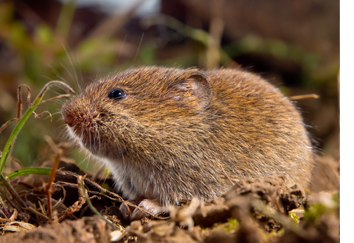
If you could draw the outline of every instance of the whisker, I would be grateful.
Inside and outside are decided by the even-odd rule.
[[[119,153],[120,151],[121,153],[120,149],[121,150],[119,147],[119,145],[118,140],[113,131],[106,123],[102,122],[102,124],[106,126],[111,132],[116,142],[117,148]]]
[[[59,111],[52,113],[52,115],[56,115],[61,114],[61,113],[60,109]]]
[[[59,87],[58,88],[66,93],[68,93],[67,89],[65,89],[62,85],[56,84],[52,85],[55,87]],[[69,83],[67,81],[64,82]],[[54,92],[57,92],[55,91],[51,90]],[[57,93],[60,94],[62,93]]]
[[[82,87],[84,84],[82,73],[82,68],[80,67],[82,67],[81,63],[79,59],[77,59],[77,61],[79,64],[79,68],[80,68],[79,72],[80,78],[78,84],[77,82],[77,87],[80,92],[82,91]]]
[[[49,80],[49,81],[53,79],[45,75],[40,75],[43,77]],[[60,79],[59,76],[58,78]]]
[[[54,121],[57,123],[59,122],[64,120],[63,119],[60,115],[57,119],[57,120]],[[65,125],[65,124],[64,123],[64,125]]]
[[[98,152],[100,155],[101,149],[101,137],[99,132],[99,128],[98,130],[96,126],[97,131],[98,135],[98,145],[99,147]]]
[[[66,138],[65,140],[69,138],[69,134],[65,132],[65,129],[61,129],[66,126],[66,124],[62,124],[64,125],[59,126],[60,131],[58,135],[57,134],[57,139],[60,138],[64,139],[64,138],[63,134],[64,136],[65,134]]]
[[[139,43],[137,51],[134,57],[133,61],[134,63],[137,57],[142,43],[144,36],[145,31],[144,33],[143,31],[142,36]]]
[[[91,133],[89,128],[88,130],[89,143],[89,147],[90,149],[88,150],[92,151],[92,146],[91,137]]]
[[[75,77],[74,81],[75,79],[77,84],[79,87],[78,80],[75,68],[74,67],[73,63],[70,56],[65,47],[63,43],[62,46],[63,46],[65,53],[66,53],[69,60],[71,64],[72,68],[74,72]]]
[[[81,159],[83,160],[76,165],[81,166],[85,163],[86,160],[86,167],[85,165],[86,169],[85,167],[86,170],[88,166],[88,163],[90,155],[86,153],[86,155],[84,159]]]
[[[65,81],[66,83],[70,83],[68,81],[61,76],[59,74],[54,67],[52,67],[49,63],[48,65],[52,70],[54,74],[56,74],[57,77],[61,80]]]
[[[81,134],[80,139],[81,137],[80,141],[84,140],[83,139],[84,129],[85,128],[81,127]],[[83,143],[81,144],[84,145]],[[86,146],[82,146],[84,147]]]
[[[95,179],[103,172],[101,171],[105,172],[105,171],[104,169],[106,165],[103,163],[102,163],[99,170],[98,171],[94,176],[93,179]],[[107,177],[108,176],[103,176],[105,178],[99,178],[99,184],[105,183],[103,182],[106,180],[105,177]]]
[[[116,62],[118,64],[119,59],[121,55],[121,53],[125,44],[126,39],[127,37],[127,33],[124,38],[123,42],[118,53],[117,59]]]
[[[97,126],[93,127],[95,128],[94,133],[94,146],[96,149],[97,145],[96,147],[97,143],[96,145],[96,140],[99,140],[99,132],[97,128]],[[98,141],[98,154],[100,154],[100,145]]]

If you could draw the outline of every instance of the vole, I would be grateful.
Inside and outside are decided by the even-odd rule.
[[[309,137],[299,111],[278,89],[257,75],[242,70],[220,69],[205,71],[193,68],[187,69],[178,69],[152,66],[128,70],[118,74],[97,80],[88,86],[78,95],[67,102],[62,108],[62,115],[70,134],[83,148],[110,167],[117,186],[129,200],[145,199],[139,204],[152,212],[149,201],[162,206],[177,204],[181,201],[190,199],[195,196],[203,200],[208,201],[223,194],[230,189],[233,179],[238,180],[246,178],[267,177],[283,175],[288,185],[298,184],[305,187],[309,182],[313,165],[313,151]]]

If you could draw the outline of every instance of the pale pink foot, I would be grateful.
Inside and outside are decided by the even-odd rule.
[[[138,207],[129,206],[123,203],[121,204],[120,209],[121,212],[124,218],[126,219],[130,218],[131,221],[140,219],[145,217],[152,216],[158,216],[158,215],[163,213],[167,213],[168,211],[167,207],[161,206],[158,199],[143,199],[138,205]],[[136,205],[136,201],[131,201],[129,202]]]
[[[168,211],[167,207],[161,206],[159,200],[157,199],[144,199],[138,204],[139,208],[135,208],[132,213],[130,219],[133,220],[142,219],[140,218],[151,216],[151,215],[156,216],[163,213],[167,213]]]

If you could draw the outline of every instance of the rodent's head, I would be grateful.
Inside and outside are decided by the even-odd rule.
[[[203,131],[203,118],[212,98],[212,88],[207,78],[196,69],[183,70],[170,68],[151,67],[134,69],[96,81],[90,85],[80,94],[69,101],[62,107],[62,115],[70,133],[79,143],[93,154],[113,159],[117,159],[124,155],[134,155],[142,159],[141,151],[147,156],[157,156],[157,152],[161,152],[159,156],[166,156],[173,151],[175,146],[195,132]],[[192,139],[187,143],[194,143]]]

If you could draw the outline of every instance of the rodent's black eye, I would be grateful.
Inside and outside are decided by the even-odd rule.
[[[108,96],[109,98],[118,100],[122,99],[126,97],[126,94],[124,90],[120,89],[115,89],[111,91],[110,92]]]

